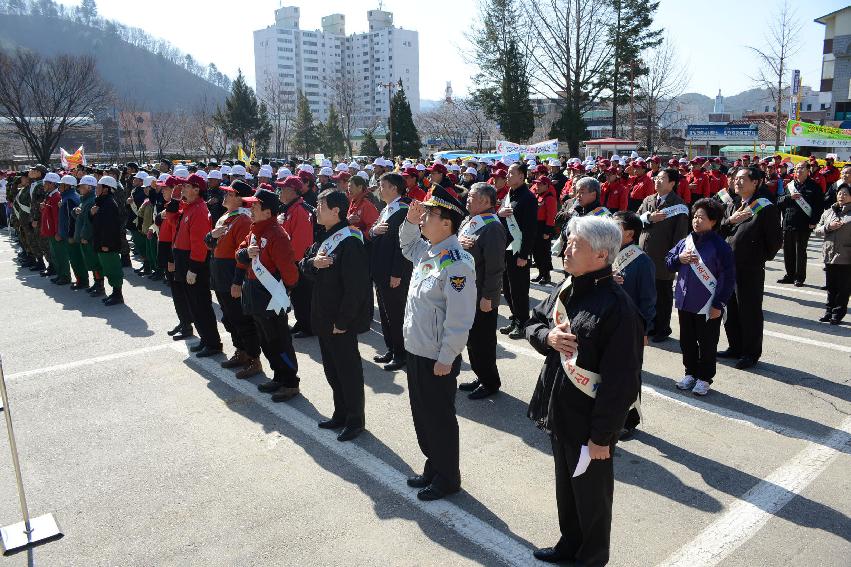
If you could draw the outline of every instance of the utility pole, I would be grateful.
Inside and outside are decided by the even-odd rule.
[[[630,139],[635,141],[635,120],[634,97],[634,74],[635,62],[633,59],[630,63]]]
[[[388,135],[390,159],[394,159],[393,146],[393,127],[392,122],[393,118],[392,113],[392,93],[397,83],[389,82],[387,83],[378,83],[379,88],[387,88],[388,98]]]

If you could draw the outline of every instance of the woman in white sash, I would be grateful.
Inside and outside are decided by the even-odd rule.
[[[675,296],[675,303],[679,315],[680,339],[685,375],[677,384],[677,388],[691,391],[697,395],[707,395],[716,372],[716,353],[723,313],[732,295],[735,283],[735,266],[732,249],[716,231],[724,215],[723,208],[716,200],[705,198],[697,201],[692,208],[692,233],[678,243],[667,255],[666,262],[669,269],[677,272]]]

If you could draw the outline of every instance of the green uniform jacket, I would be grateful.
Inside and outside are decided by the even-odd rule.
[[[41,206],[47,196],[47,192],[45,189],[43,181],[39,180],[32,186],[30,191],[31,199],[31,210],[30,215],[32,221],[40,221],[41,215]]]
[[[17,208],[19,213],[19,217],[24,224],[29,224],[31,217],[31,212],[23,208],[24,207],[31,209],[31,197],[28,185],[23,184],[19,186],[18,193],[15,200],[17,204]]]
[[[91,243],[93,239],[93,230],[92,219],[90,211],[95,202],[95,192],[91,191],[87,196],[81,196],[80,213],[76,219],[74,238],[75,242],[80,242],[84,240]]]

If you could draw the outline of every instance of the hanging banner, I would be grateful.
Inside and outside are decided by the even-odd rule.
[[[60,157],[62,168],[67,171],[75,168],[79,165],[87,165],[83,146],[81,145],[74,154],[69,154],[65,149],[60,147]]]
[[[796,120],[787,120],[786,137],[786,144],[796,146],[827,147],[847,147],[851,148],[851,130],[821,126]]]
[[[775,154],[780,156],[783,162],[789,162],[796,164],[803,161],[807,161],[809,158],[805,156],[801,156],[793,154],[785,153],[780,153]],[[834,162],[834,166],[841,169],[845,164],[851,162],[835,161]],[[821,166],[826,166],[826,160],[820,158],[815,161]],[[829,155],[835,158],[836,154],[827,154]]]
[[[498,141],[496,145],[496,153],[505,154],[522,153],[527,155],[548,154],[558,154],[558,139],[544,141],[533,145],[522,145],[507,141]]]

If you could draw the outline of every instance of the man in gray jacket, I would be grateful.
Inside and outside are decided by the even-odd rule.
[[[415,265],[408,292],[403,325],[403,335],[407,356],[408,387],[413,420],[419,445],[426,458],[423,474],[408,478],[408,485],[419,489],[418,498],[427,502],[460,491],[459,436],[455,407],[456,380],[460,371],[461,357],[476,310],[476,275],[474,258],[461,247],[456,234],[466,213],[460,202],[441,187],[435,187],[430,199],[424,203],[412,201],[398,234],[402,254]]]
[[[474,321],[469,333],[467,347],[470,366],[476,376],[476,380],[458,385],[460,390],[469,391],[469,399],[482,399],[494,394],[499,390],[501,383],[496,361],[496,346],[497,310],[500,298],[505,267],[506,231],[495,212],[497,202],[495,186],[480,182],[473,184],[468,194],[467,205],[469,216],[463,223],[459,232],[459,243],[474,257],[476,268],[476,284],[478,298]]]

